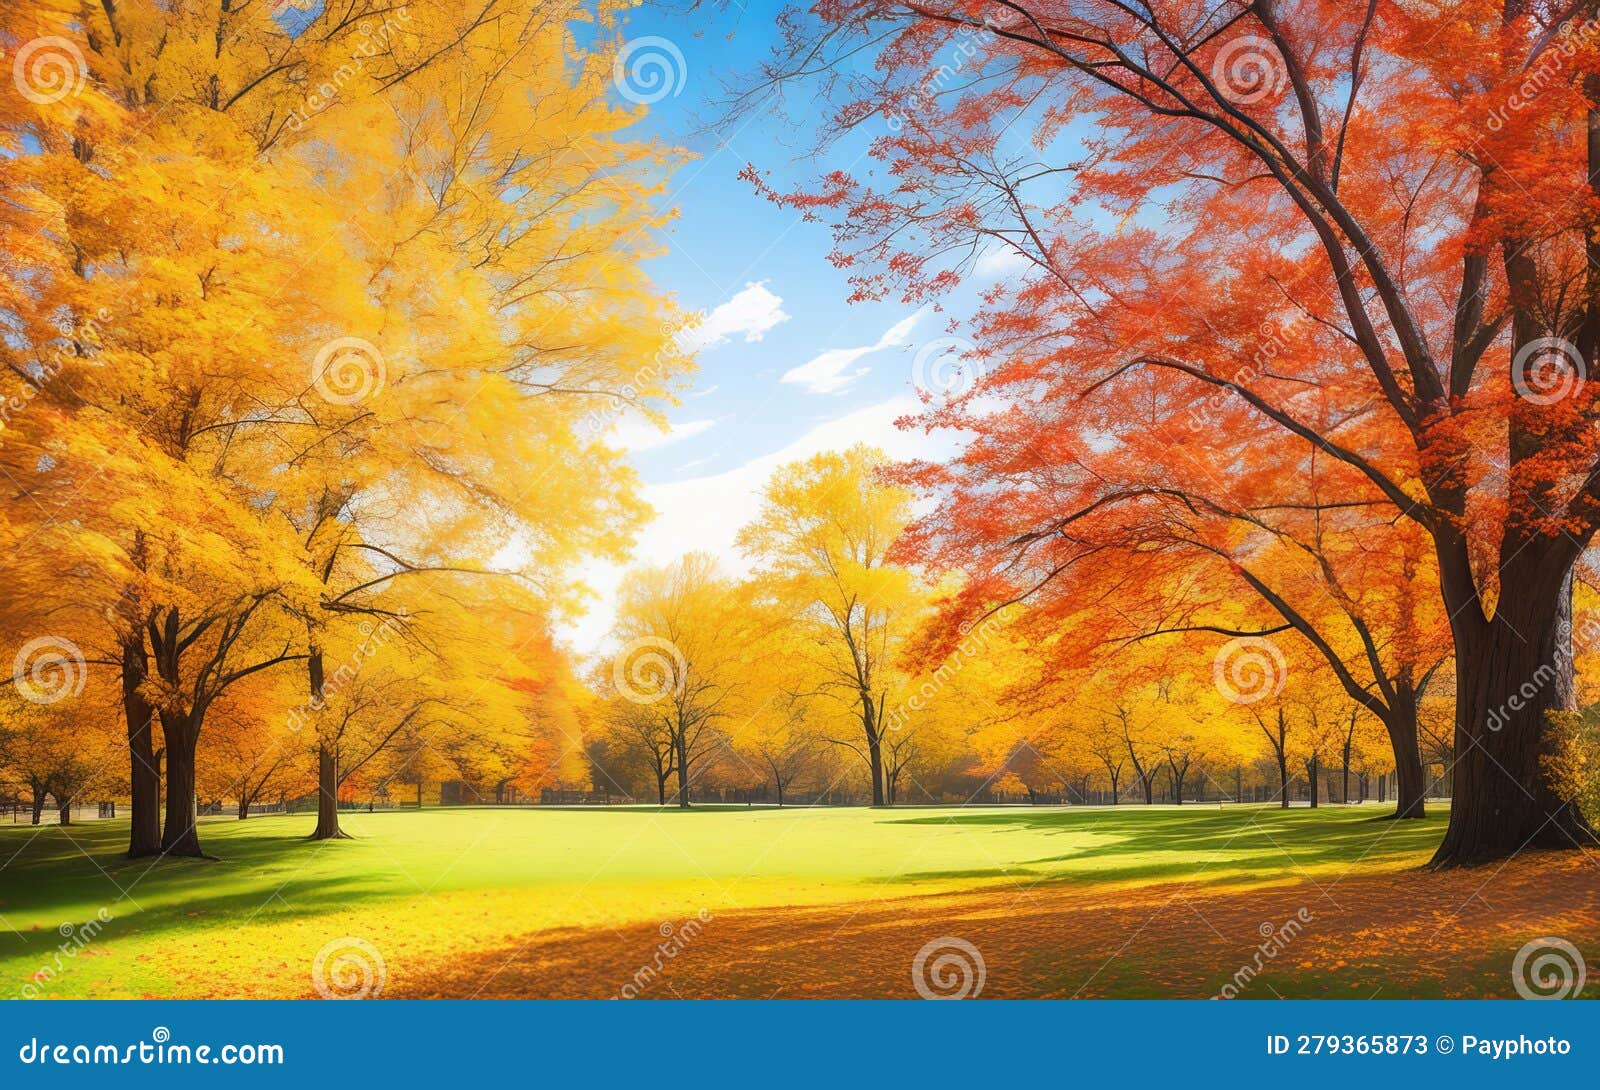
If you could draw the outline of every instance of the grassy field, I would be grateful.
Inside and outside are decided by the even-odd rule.
[[[1360,882],[1412,881],[1442,832],[1443,817],[1396,825],[1371,806],[1347,809],[1197,808],[846,810],[461,809],[348,815],[351,841],[306,843],[309,816],[204,821],[201,838],[216,860],[153,863],[119,858],[126,831],[118,822],[39,828],[0,826],[0,998],[22,993],[53,997],[140,996],[299,996],[313,994],[308,965],[329,942],[357,937],[382,953],[388,994],[602,994],[612,985],[535,973],[527,958],[547,967],[611,960],[623,968],[650,953],[657,928],[696,916],[763,926],[785,918],[832,921],[841,951],[849,948],[847,933],[889,912],[899,921],[923,916],[931,926],[989,908],[1044,909],[1057,923],[1077,912],[1133,910],[1151,898],[1215,903],[1209,915],[1246,909],[1251,928],[1278,899]],[[1078,968],[1042,965],[1015,979],[1024,994],[1048,994]],[[728,981],[722,994],[758,994],[763,981]],[[98,918],[92,939],[65,957],[82,925]],[[855,981],[846,963],[833,985]],[[1026,935],[995,941],[1028,946]]]

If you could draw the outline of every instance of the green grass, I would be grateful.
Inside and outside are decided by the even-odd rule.
[[[171,995],[306,995],[306,965],[323,944],[346,935],[369,937],[390,960],[423,962],[552,928],[594,928],[683,916],[703,906],[719,913],[772,906],[833,904],[1024,882],[1109,889],[1178,880],[1243,887],[1300,881],[1358,866],[1365,873],[1419,866],[1443,832],[1443,816],[1398,824],[1379,820],[1380,807],[1348,809],[1201,808],[808,810],[462,809],[346,815],[353,841],[307,843],[310,815],[202,822],[202,841],[216,859],[161,862],[120,858],[127,831],[119,821],[57,828],[0,825],[0,999],[28,989],[52,997]],[[92,920],[103,910],[113,918],[83,951],[65,957],[62,927]]]

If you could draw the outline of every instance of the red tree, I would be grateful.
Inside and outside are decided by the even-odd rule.
[[[889,180],[830,174],[816,192],[778,197],[837,224],[839,262],[856,266],[858,294],[928,298],[961,281],[976,255],[1003,247],[1030,270],[990,293],[976,324],[983,380],[930,406],[922,424],[971,428],[981,437],[941,483],[976,500],[956,535],[972,552],[1008,553],[1009,571],[1045,577],[1115,537],[1168,535],[1175,507],[1236,523],[1241,513],[1304,541],[1308,526],[1363,533],[1356,512],[1379,513],[1425,541],[1443,606],[1457,663],[1455,802],[1437,864],[1465,863],[1592,838],[1576,808],[1545,782],[1549,711],[1572,707],[1571,571],[1600,525],[1595,388],[1585,381],[1600,340],[1600,137],[1600,34],[1594,0],[1441,0],[1435,3],[1259,0],[1200,5],[1174,0],[827,0],[785,21],[793,48],[770,75],[817,70],[817,56],[871,55],[874,66],[828,77],[840,128],[882,127],[870,150]]]

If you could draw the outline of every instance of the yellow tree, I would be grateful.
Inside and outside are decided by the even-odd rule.
[[[888,561],[887,552],[911,519],[911,493],[880,480],[886,462],[882,452],[859,444],[844,452],[827,452],[778,469],[763,490],[761,506],[755,519],[739,533],[739,546],[757,566],[760,589],[804,632],[805,658],[809,668],[808,695],[850,708],[858,726],[855,740],[838,739],[861,756],[868,770],[874,806],[886,803],[885,716],[893,688],[896,660],[915,626],[920,599],[911,572]]]
[[[618,614],[614,635],[618,647],[606,676],[610,695],[638,709],[622,711],[624,727],[649,746],[663,739],[671,751],[670,765],[677,778],[677,805],[688,808],[696,778],[726,743],[725,725],[737,711],[748,673],[747,646],[760,635],[749,628],[748,615],[740,610],[734,586],[708,554],[691,553],[664,567],[643,569],[630,573],[618,591]],[[659,759],[655,771],[664,778]]]
[[[102,573],[86,615],[109,623],[119,646],[133,775],[133,852],[199,853],[190,813],[194,748],[209,705],[254,671],[304,658],[313,696],[327,627],[401,612],[384,590],[402,573],[483,571],[504,551],[555,590],[563,565],[584,549],[615,550],[637,515],[628,472],[596,442],[595,416],[661,396],[683,362],[674,345],[675,315],[647,289],[639,241],[661,220],[648,203],[670,157],[618,134],[633,118],[606,103],[610,45],[577,49],[565,19],[578,5],[513,4],[493,13],[356,4],[321,10],[293,37],[261,6],[135,3],[73,6],[56,22],[84,89],[50,110],[5,106],[20,208],[56,245],[16,249],[19,318],[7,361],[40,391],[6,460],[21,488],[17,508],[88,511],[74,549],[51,557],[55,566]],[[167,749],[168,813],[155,841],[154,721]],[[541,465],[534,481],[507,479],[511,466]],[[197,543],[186,532],[195,518],[219,532]],[[158,496],[141,507],[115,499]]]

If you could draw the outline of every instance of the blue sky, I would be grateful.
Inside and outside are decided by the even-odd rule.
[[[730,469],[856,407],[910,392],[910,361],[917,342],[937,336],[944,317],[930,314],[907,328],[917,309],[896,303],[846,305],[846,274],[826,261],[831,242],[826,225],[802,222],[796,213],[772,205],[736,176],[748,161],[769,172],[777,188],[806,184],[826,169],[851,164],[861,145],[839,148],[820,159],[811,156],[813,136],[761,111],[744,124],[697,136],[702,123],[715,119],[728,82],[746,80],[773,45],[770,13],[704,4],[688,12],[657,4],[634,11],[625,30],[630,42],[654,36],[672,43],[684,56],[681,92],[652,103],[640,130],[689,149],[699,157],[680,170],[669,198],[681,217],[669,233],[667,255],[653,264],[652,275],[688,309],[714,314],[711,323],[733,327],[717,342],[702,349],[695,390],[671,416],[680,429],[670,446],[641,451],[637,461],[647,481],[661,482]],[[876,352],[818,357],[883,344]],[[782,377],[812,364],[787,382]]]
[[[736,573],[744,562],[733,549],[733,535],[756,510],[757,490],[775,468],[787,461],[866,440],[899,457],[938,454],[950,444],[895,429],[893,419],[917,408],[913,369],[951,351],[948,323],[976,299],[955,298],[944,313],[893,302],[848,304],[847,274],[827,261],[832,239],[827,227],[769,203],[736,175],[748,162],[767,172],[777,190],[805,185],[837,167],[869,168],[860,139],[815,155],[814,117],[801,129],[765,110],[737,126],[712,126],[731,84],[747,82],[774,45],[771,6],[703,4],[696,6],[646,4],[629,16],[624,35],[631,44],[656,37],[672,44],[640,44],[676,67],[675,48],[683,58],[670,85],[677,91],[652,102],[638,130],[696,153],[674,180],[668,200],[680,214],[650,272],[684,307],[705,314],[706,340],[692,387],[669,415],[673,431],[662,436],[639,421],[626,422],[619,432],[647,486],[645,497],[658,514],[634,550],[637,563],[661,564],[691,550],[711,551]],[[591,564],[582,575],[599,596],[589,615],[563,633],[583,652],[602,647],[613,615],[609,603],[622,571],[614,565]],[[666,85],[650,84],[651,98]]]

